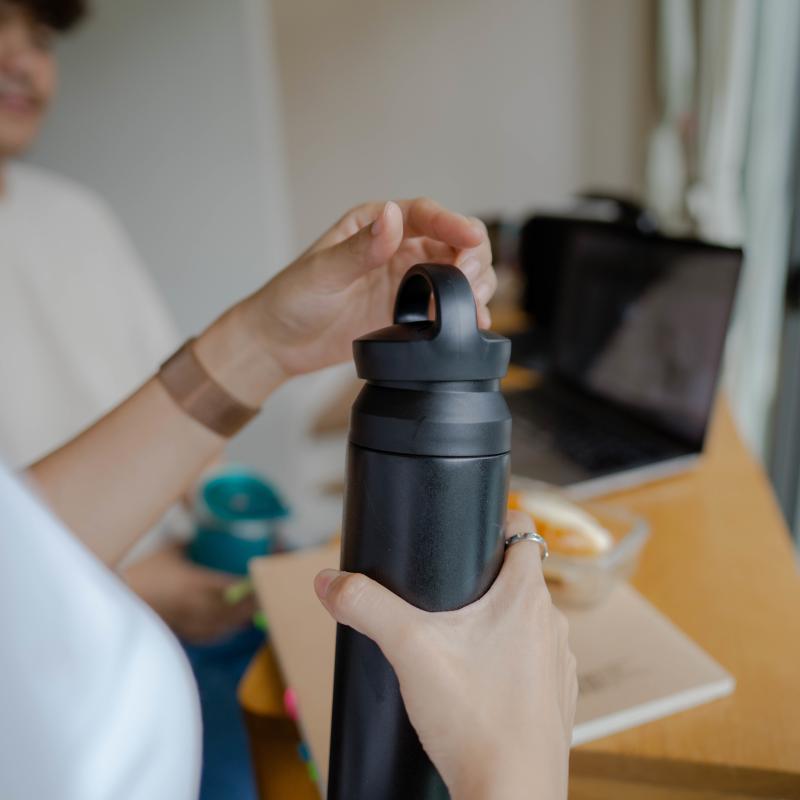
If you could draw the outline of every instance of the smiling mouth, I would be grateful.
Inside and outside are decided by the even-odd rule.
[[[26,89],[6,84],[0,80],[0,110],[11,113],[18,114],[31,114],[37,112],[41,105],[37,97],[32,93]]]

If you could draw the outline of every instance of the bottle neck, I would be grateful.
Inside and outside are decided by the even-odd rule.
[[[377,387],[427,392],[497,392],[501,388],[499,379],[491,380],[457,381],[367,381],[368,385]]]
[[[499,380],[473,382],[368,382],[362,389],[352,408],[349,440],[353,444],[375,450],[400,454],[448,457],[469,457],[495,455],[510,451],[511,417],[504,397],[498,390]]]

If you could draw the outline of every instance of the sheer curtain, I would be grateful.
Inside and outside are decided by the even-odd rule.
[[[663,113],[661,124],[652,136],[648,169],[648,200],[670,229],[693,232],[705,238],[745,247],[745,262],[726,359],[724,383],[741,431],[753,450],[764,459],[769,449],[769,421],[775,394],[789,242],[798,52],[800,41],[800,2],[787,0],[660,0],[658,40],[661,55],[659,63]],[[664,147],[665,131],[678,146]]]

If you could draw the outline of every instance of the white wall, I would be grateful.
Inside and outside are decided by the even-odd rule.
[[[428,194],[459,209],[518,213],[538,204],[560,200],[588,185],[639,193],[643,183],[644,135],[653,109],[650,54],[653,11],[652,0],[380,0],[338,0],[334,3],[311,0],[271,0],[282,89],[291,196],[297,242],[305,243],[349,205],[366,199]]]

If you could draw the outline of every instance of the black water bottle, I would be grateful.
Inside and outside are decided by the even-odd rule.
[[[430,611],[454,610],[476,600],[488,589],[502,565],[508,485],[511,417],[498,385],[508,366],[511,342],[496,334],[479,330],[471,287],[461,271],[452,266],[428,264],[413,266],[400,285],[394,311],[394,325],[363,336],[354,342],[354,356],[359,376],[367,381],[351,410],[341,563],[342,569],[368,575],[419,608]],[[394,671],[374,642],[347,627],[339,626],[337,634],[328,800],[429,800],[447,797],[446,787],[422,748],[405,710]],[[427,318],[432,293],[435,307],[434,320]]]

